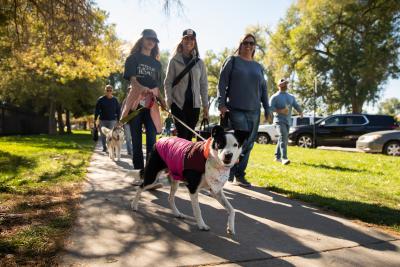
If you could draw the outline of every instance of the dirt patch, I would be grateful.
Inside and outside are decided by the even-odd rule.
[[[65,237],[67,236],[76,217],[81,189],[80,184],[71,184],[44,189],[32,190],[23,194],[2,194],[0,201],[0,266],[53,266],[57,265],[56,258],[56,254],[62,249]]]

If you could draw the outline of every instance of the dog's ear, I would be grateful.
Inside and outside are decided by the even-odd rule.
[[[213,139],[216,139],[224,135],[224,130],[221,126],[217,125],[213,127],[211,131],[211,135]]]
[[[249,132],[248,131],[236,130],[235,129],[234,134],[235,138],[237,139],[239,143],[239,147],[242,146],[246,139],[248,139],[249,135]]]

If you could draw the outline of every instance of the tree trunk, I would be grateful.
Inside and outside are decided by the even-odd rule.
[[[60,104],[57,108],[57,115],[58,129],[58,133],[61,134],[65,134],[64,128],[64,124],[62,116],[62,112],[63,113],[61,105]]]
[[[49,118],[48,131],[50,135],[55,135],[57,133],[56,130],[55,112],[55,104],[53,100],[50,100],[49,114]]]
[[[358,97],[352,97],[352,104],[351,109],[352,107],[352,112],[353,114],[357,114],[362,113],[362,109],[364,101]]]
[[[67,134],[72,134],[71,128],[70,117],[70,111],[68,110],[66,110],[66,120]]]

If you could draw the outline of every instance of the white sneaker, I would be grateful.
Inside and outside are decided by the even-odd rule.
[[[279,158],[280,159],[276,158],[273,160],[276,162],[281,162],[283,161]]]
[[[282,162],[283,165],[287,165],[290,164],[290,160],[288,159],[283,159]]]

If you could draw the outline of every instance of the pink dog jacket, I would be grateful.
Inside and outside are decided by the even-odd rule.
[[[184,180],[183,171],[186,169],[194,170],[204,174],[206,160],[204,150],[206,145],[206,141],[198,142],[194,143],[185,139],[180,138],[176,137],[166,137],[158,140],[156,144],[156,149],[161,157],[167,165],[171,176],[176,180]]]

